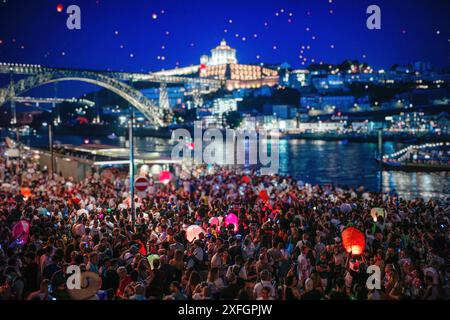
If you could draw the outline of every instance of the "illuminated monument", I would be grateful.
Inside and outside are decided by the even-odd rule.
[[[200,77],[216,79],[221,80],[225,82],[225,87],[229,90],[244,88],[258,88],[262,86],[273,86],[278,84],[279,79],[278,72],[275,70],[256,65],[250,65],[238,64],[238,61],[236,57],[236,50],[227,45],[226,41],[222,40],[219,46],[211,50],[211,56],[203,55],[200,59]]]
[[[223,39],[220,44],[215,48],[211,50],[211,56],[203,55],[200,58],[200,65],[195,65],[151,73],[156,76],[177,76],[184,75],[210,79],[220,80],[227,90],[232,90],[244,88],[258,88],[264,86],[274,86],[279,84],[279,76],[278,71],[258,65],[249,65],[239,64],[236,55],[236,50],[230,47]]]
[[[206,55],[202,55],[200,59],[202,65],[209,66],[214,66],[226,64],[237,64],[238,62],[236,56],[236,50],[227,45],[226,41],[222,40],[219,46],[211,50],[211,57]]]

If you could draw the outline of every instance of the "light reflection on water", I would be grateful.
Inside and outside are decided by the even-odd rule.
[[[352,143],[339,141],[301,140],[294,139],[290,140],[281,139],[279,147],[280,157],[280,174],[289,174],[307,183],[318,184],[331,183],[337,185],[344,185],[353,187],[364,186],[370,190],[375,191],[379,190],[380,177],[378,164],[374,160],[377,150],[377,143]],[[383,192],[395,192],[406,199],[419,196],[426,198],[432,197],[437,198],[450,197],[450,176],[446,173],[386,172],[382,174]],[[158,152],[165,156],[170,156],[172,146],[168,140],[149,137],[144,138],[136,138],[135,146],[139,151]],[[61,136],[56,138],[64,143],[83,144],[83,138],[72,136]],[[387,141],[384,146],[384,153],[392,153],[402,148],[404,145]],[[125,146],[125,138],[112,139],[102,138],[97,142],[112,145]],[[48,141],[46,136],[39,139],[32,138],[37,145],[46,145]]]

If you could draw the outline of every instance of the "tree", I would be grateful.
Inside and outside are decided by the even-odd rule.
[[[243,117],[241,113],[237,111],[231,111],[224,114],[224,118],[226,125],[227,125],[232,129],[239,127],[243,119]]]

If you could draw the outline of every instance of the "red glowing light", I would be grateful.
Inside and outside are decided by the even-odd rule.
[[[160,176],[159,178],[160,182],[164,183],[168,183],[169,182],[171,178],[171,174],[170,171],[162,171],[160,172]]]
[[[64,7],[62,4],[58,4],[56,7],[57,12],[59,12],[59,13],[63,11]]]
[[[242,179],[243,182],[247,184],[248,184],[252,181],[251,180],[248,176],[243,176]]]
[[[269,196],[267,192],[267,190],[263,189],[265,190],[261,190],[259,194],[259,198],[264,202],[268,202],[269,200]]]
[[[348,253],[351,253],[355,255],[359,255],[363,253],[365,246],[365,237],[363,233],[359,230],[353,227],[347,227],[342,233],[342,242],[344,247]]]

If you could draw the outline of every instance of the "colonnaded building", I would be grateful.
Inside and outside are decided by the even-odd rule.
[[[264,86],[274,86],[279,84],[279,76],[278,71],[261,65],[239,64],[236,53],[236,49],[230,47],[225,40],[222,40],[218,46],[211,50],[211,55],[202,55],[200,58],[200,64],[191,66],[162,71],[154,74],[171,75],[182,75],[197,74],[203,78],[210,78],[224,81],[225,88],[231,91],[242,88],[258,88]]]

